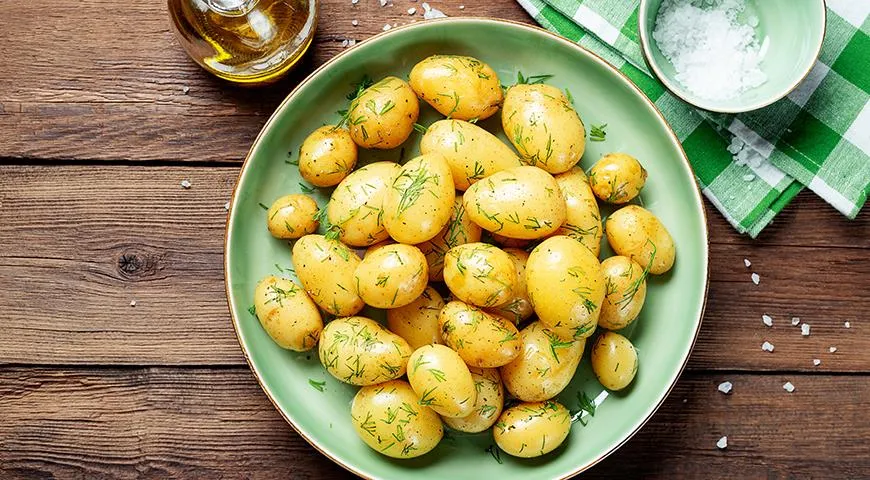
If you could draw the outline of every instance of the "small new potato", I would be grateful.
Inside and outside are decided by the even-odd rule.
[[[270,232],[275,238],[284,239],[296,239],[316,231],[319,223],[314,219],[318,209],[317,203],[311,197],[301,194],[293,194],[279,197],[267,211],[267,225]]]
[[[470,415],[473,411],[476,401],[477,395],[473,378],[468,368],[459,355],[453,350],[443,345],[426,345],[414,351],[408,362],[408,380],[418,397],[420,405],[427,406],[443,417],[450,417],[461,418]]]
[[[476,391],[476,400],[471,414],[465,417],[457,418],[444,417],[443,421],[450,427],[458,431],[470,433],[479,433],[493,426],[498,419],[503,409],[504,403],[504,391],[498,369],[484,369],[471,367],[470,370]]]
[[[412,350],[404,339],[386,329],[378,323],[368,318],[356,316],[352,317],[338,318],[328,323],[321,333],[318,352],[321,363],[329,373],[342,382],[357,386],[372,385],[401,377],[405,373]]]
[[[582,169],[577,166],[568,171],[557,175],[555,178],[566,204],[566,220],[555,234],[568,236],[577,240],[592,251],[595,256],[599,257],[603,232],[599,207],[594,194],[587,178]]]
[[[598,321],[600,327],[610,330],[621,330],[635,321],[643,306],[646,295],[646,276],[642,268],[635,262],[624,256],[615,256],[605,259],[601,264],[602,272],[605,279],[606,293]]]
[[[399,243],[418,244],[429,240],[436,236],[448,223],[452,214],[455,197],[455,191],[449,166],[441,154],[429,153],[417,157],[404,164],[393,180],[384,200],[384,224],[389,235]]]
[[[352,101],[347,116],[350,135],[355,143],[361,147],[372,149],[392,149],[404,143],[413,131],[413,126],[419,115],[419,102],[414,92],[406,82],[394,76],[388,76],[368,88]]]
[[[443,427],[439,417],[431,408],[417,404],[417,396],[407,382],[400,380],[393,380],[381,384],[363,387],[355,394],[351,407],[351,416],[353,425],[360,438],[369,446],[376,451],[387,456],[400,459],[413,458],[426,454],[437,446],[443,435]]]
[[[624,204],[635,198],[641,191],[647,178],[647,172],[636,158],[624,153],[610,153],[605,155],[593,165],[589,172],[589,181],[592,189],[597,197],[603,201],[615,204]]]
[[[638,367],[638,358],[636,349],[627,338],[617,333],[608,331],[602,333],[593,344],[591,354],[591,366],[601,385],[609,390],[616,391],[624,389],[632,382],[636,375]]]
[[[529,255],[526,251],[518,248],[504,248],[503,251],[509,256],[513,263],[517,273],[516,281],[509,300],[501,305],[485,309],[490,313],[504,317],[513,320],[516,325],[535,314],[528,296],[525,275],[526,265]]]
[[[427,287],[419,297],[411,303],[402,307],[386,310],[387,324],[389,330],[405,339],[414,350],[426,345],[433,344],[443,344],[440,333],[439,320],[439,314],[445,303],[439,293],[433,287]]]
[[[411,87],[421,99],[428,103],[444,116],[463,120],[484,119],[496,113],[503,100],[502,88],[496,73],[489,65],[472,57],[455,55],[433,55],[416,64],[409,75]]]
[[[393,162],[377,162],[362,167],[349,175],[336,187],[331,196],[327,209],[327,218],[330,224],[339,227],[340,240],[347,245],[357,247],[366,247],[387,240],[389,236],[383,223],[384,213],[384,200],[393,180],[400,170],[400,166]]]
[[[434,152],[443,155],[450,166],[456,189],[464,191],[472,184],[496,172],[523,165],[516,154],[495,136],[477,125],[464,121],[447,119],[438,121],[429,126],[420,143],[420,149],[423,154]]]
[[[555,397],[569,384],[575,373],[583,354],[586,340],[583,338],[571,341],[563,341],[554,333],[545,328],[539,321],[534,321],[519,332],[523,346],[520,355],[510,363],[501,367],[500,372],[506,388],[514,397],[523,401],[543,401]]]
[[[355,271],[355,285],[358,293],[365,303],[377,308],[395,308],[404,306],[409,304],[418,298],[426,288],[428,279],[428,268],[425,257],[419,249],[413,246],[401,244],[390,244],[377,249],[363,259]]]
[[[455,199],[452,212],[448,223],[434,238],[417,245],[426,257],[429,268],[429,281],[443,281],[444,259],[447,252],[452,248],[463,244],[479,242],[481,238],[482,230],[479,226],[471,221],[466,213],[461,193]]]
[[[642,207],[634,205],[628,205],[611,214],[606,221],[605,230],[609,244],[618,255],[625,256],[629,258],[645,269],[649,266],[649,272],[657,275],[665,273],[672,268],[675,260],[675,244],[669,232],[656,216]]]
[[[496,173],[472,185],[466,192],[463,198],[467,212],[472,221],[488,231],[507,237],[518,239],[536,239],[545,237],[556,231],[564,223],[566,216],[566,205],[555,179],[547,172],[539,168],[531,166],[521,166]]]
[[[585,128],[578,114],[560,89],[545,84],[518,84],[509,88],[505,97],[502,115],[502,123],[504,131],[526,164],[539,167],[553,174],[561,173],[569,170],[578,163],[585,150]]]
[[[320,312],[317,307],[307,294],[300,287],[290,280],[269,275],[261,280],[256,287],[254,295],[254,304],[256,315],[262,327],[277,344],[283,348],[299,352],[309,350],[315,346],[323,328],[323,324]]]
[[[499,448],[506,453],[516,457],[529,458],[541,456],[552,451],[562,444],[570,432],[571,424],[571,415],[563,405],[551,400],[543,402],[521,403],[505,410],[501,415],[493,430],[494,439]]]
[[[461,245],[450,249],[445,256],[444,265],[444,280],[451,292],[459,299],[470,304],[483,307],[492,307],[504,304],[511,300],[518,281],[516,269],[513,259],[507,253],[492,245],[478,242]]]
[[[292,251],[292,261],[299,281],[317,305],[331,314],[338,316],[347,316],[357,314],[364,306],[363,299],[356,293],[354,273],[361,260],[356,253],[340,242],[328,239],[321,235],[305,235],[295,242]]]
[[[509,321],[501,317],[493,315],[459,301],[453,301],[446,304],[439,314],[439,324],[444,344],[455,350],[469,367],[495,368],[509,363],[519,355],[522,345],[516,327]]]
[[[590,336],[596,327],[605,293],[605,282],[598,259],[588,249],[572,238],[565,236],[553,236],[538,245],[530,254],[526,267],[526,278],[529,298],[538,317],[545,326],[566,341]]]
[[[368,257],[375,252],[380,249],[386,246],[395,244],[396,242],[393,240],[388,238],[388,239],[370,246],[364,251],[363,258],[364,259]]]
[[[300,157],[298,163],[298,168],[301,175],[308,182],[319,187],[329,187],[337,185],[353,170],[357,162],[358,150],[347,129],[331,125],[327,125],[317,129],[305,139],[300,149]]]

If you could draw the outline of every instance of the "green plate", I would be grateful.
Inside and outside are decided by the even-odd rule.
[[[314,447],[345,468],[363,477],[407,480],[438,478],[553,479],[571,476],[595,464],[630,438],[652,415],[673,386],[686,363],[699,330],[706,297],[708,255],[705,216],[702,201],[689,164],[673,132],[649,100],[621,74],[593,54],[568,41],[537,28],[496,20],[458,18],[412,24],[378,35],[337,56],[301,83],[276,110],[254,143],[239,176],[230,211],[225,248],[225,274],[230,311],[242,349],[261,386],[283,416]],[[585,360],[570,386],[557,398],[572,410],[578,409],[577,392],[603,400],[594,417],[585,417],[586,427],[577,421],[564,445],[541,459],[517,460],[502,453],[500,464],[486,450],[493,443],[491,434],[450,434],[434,451],[415,460],[394,460],[374,452],[358,438],[351,424],[349,406],[356,389],[332,378],[319,364],[316,352],[300,353],[285,351],[274,344],[249,311],[256,282],[268,273],[291,276],[291,250],[287,243],[271,237],[266,228],[265,213],[258,203],[269,204],[283,194],[302,191],[297,167],[287,163],[288,155],[294,157],[307,134],[324,123],[336,121],[352,83],[367,74],[376,79],[390,74],[406,77],[414,63],[435,53],[470,54],[492,65],[504,84],[514,83],[518,69],[527,75],[553,74],[550,84],[570,90],[586,125],[607,123],[607,141],[589,143],[581,165],[586,169],[605,152],[622,151],[636,155],[651,172],[641,202],[661,219],[674,237],[677,249],[676,265],[669,274],[651,279],[644,311],[629,335],[637,347],[641,366],[629,391],[605,396]],[[398,160],[401,150],[362,153],[361,162],[385,159]],[[416,133],[405,144],[404,159],[417,153],[419,138]],[[436,111],[423,107],[420,124],[427,125],[438,118]],[[481,123],[501,135],[498,118]],[[314,195],[323,206],[331,193],[321,189]],[[327,382],[323,393],[309,385],[309,380]]]

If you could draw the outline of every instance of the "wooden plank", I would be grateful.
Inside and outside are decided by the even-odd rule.
[[[121,0],[87,0],[63,4],[50,0],[34,0],[24,8],[12,0],[0,0],[0,11],[8,28],[0,28],[0,44],[15,45],[15,54],[5,55],[4,75],[0,79],[0,157],[23,157],[35,159],[166,160],[241,162],[262,125],[281,100],[303,77],[342,50],[343,39],[361,40],[381,31],[386,23],[406,24],[422,18],[422,7],[412,18],[401,3],[382,8],[377,1],[363,1],[353,6],[349,0],[321,0],[321,21],[309,56],[295,73],[272,87],[257,89],[234,87],[209,76],[186,57],[170,29],[165,2],[132,2]],[[464,10],[459,10],[460,0],[436,3],[448,14],[498,17],[522,21],[532,21],[515,1],[495,1],[469,2]],[[21,40],[22,32],[28,32],[26,42]],[[357,18],[359,26],[355,27],[350,22]]]
[[[121,478],[155,477],[302,478],[334,479],[350,477],[307,444],[282,420],[246,369],[150,369],[66,370],[9,368],[0,371],[0,477]],[[623,478],[856,478],[870,476],[870,422],[865,421],[870,402],[870,384],[865,377],[815,375],[811,376],[686,374],[659,412],[627,445],[585,475],[594,478],[616,476]],[[726,379],[734,383],[733,393],[727,397],[716,390],[716,384]],[[728,435],[729,448],[722,452],[714,446],[721,435]],[[797,391],[788,395],[781,386],[786,381],[793,381]]]

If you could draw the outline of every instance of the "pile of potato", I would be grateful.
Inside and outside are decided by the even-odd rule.
[[[362,440],[382,454],[398,458],[413,458],[432,450],[443,437],[443,424],[461,432],[481,432],[491,428],[498,448],[515,457],[538,457],[560,446],[572,424],[569,410],[552,399],[570,383],[583,355],[586,339],[603,327],[591,351],[592,368],[603,386],[617,391],[632,383],[639,361],[631,341],[616,332],[635,321],[645,301],[647,275],[667,272],[674,263],[676,246],[657,216],[637,205],[622,206],[602,224],[597,200],[622,205],[637,197],[648,175],[636,158],[621,152],[605,155],[585,174],[577,165],[585,149],[585,127],[563,91],[545,84],[517,84],[503,89],[495,72],[485,63],[471,57],[436,55],[419,62],[410,73],[410,82],[390,76],[357,93],[340,125],[318,128],[302,144],[298,167],[304,179],[320,187],[335,187],[324,213],[309,196],[296,194],[279,198],[267,212],[268,229],[276,238],[293,239],[292,260],[299,283],[270,275],[255,287],[255,313],[265,330],[280,347],[302,352],[317,347],[322,366],[339,381],[361,387],[351,404],[351,419]],[[420,144],[421,155],[402,164],[378,161],[355,170],[358,148],[392,149],[403,144],[416,126],[420,98],[447,117],[428,126]],[[500,111],[502,124],[513,149],[475,123]],[[365,305],[386,309],[386,326],[358,314]],[[603,232],[617,256],[598,261]],[[326,223],[327,235],[317,235],[318,220]],[[443,282],[446,299],[429,282]],[[324,326],[322,312],[335,317]]]

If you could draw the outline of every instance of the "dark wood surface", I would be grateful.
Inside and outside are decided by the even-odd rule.
[[[248,478],[347,478],[347,474],[309,446],[284,423],[249,373],[230,325],[223,289],[222,250],[226,203],[247,148],[273,109],[300,78],[338,52],[345,37],[360,40],[380,31],[385,23],[409,23],[408,7],[421,4],[398,0],[383,8],[374,0],[322,2],[320,28],[306,63],[286,80],[264,90],[234,88],[211,78],[186,58],[170,33],[164,3],[111,0],[0,2],[0,52],[6,61],[0,80],[0,419],[0,478],[205,477]],[[628,444],[584,476],[595,478],[870,478],[870,248],[870,214],[849,222],[813,194],[804,192],[754,241],[736,234],[709,204],[711,279],[707,313],[689,368],[659,413]],[[512,0],[472,1],[430,2],[448,13],[531,21]],[[794,315],[813,326],[808,338],[789,322]],[[715,389],[723,379],[735,383],[735,393],[726,397]],[[719,452],[714,442],[728,434],[729,449]],[[765,339],[777,346],[773,354],[760,351]],[[763,327],[761,314],[774,317],[774,328]],[[798,387],[791,395],[782,390],[785,380]],[[752,271],[761,274],[760,286],[749,281]],[[184,178],[193,182],[189,191],[179,187]]]

